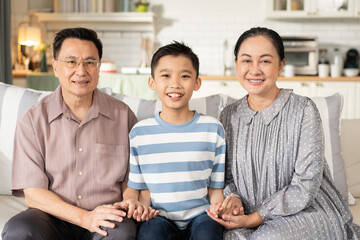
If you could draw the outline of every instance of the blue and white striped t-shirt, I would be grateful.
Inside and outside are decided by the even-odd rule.
[[[150,189],[152,206],[160,211],[159,214],[175,222],[180,229],[185,229],[189,221],[193,218],[203,213],[209,206],[208,187],[213,188],[224,188],[225,154],[225,144],[224,131],[220,122],[213,117],[201,115],[196,112],[192,120],[182,125],[175,125],[163,122],[158,114],[151,118],[146,119],[139,122],[134,126],[130,133],[130,170],[128,186],[134,189]]]

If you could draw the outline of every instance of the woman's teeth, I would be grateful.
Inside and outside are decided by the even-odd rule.
[[[262,80],[248,80],[251,82],[255,82],[256,83],[264,81]]]

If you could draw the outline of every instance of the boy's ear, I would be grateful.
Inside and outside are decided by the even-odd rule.
[[[148,85],[151,90],[156,90],[155,81],[153,77],[151,75],[148,80]]]
[[[199,90],[201,86],[201,82],[202,82],[200,77],[198,77],[195,82],[195,84],[193,90],[197,91],[198,90]]]

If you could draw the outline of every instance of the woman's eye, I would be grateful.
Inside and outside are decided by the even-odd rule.
[[[252,62],[248,59],[243,59],[242,62],[245,63],[249,63]]]

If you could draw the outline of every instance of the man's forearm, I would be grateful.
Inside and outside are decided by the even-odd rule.
[[[52,192],[46,189],[38,188],[29,188],[24,190],[26,204],[30,207],[39,209],[58,218],[84,228],[86,228],[84,221],[84,219],[89,212],[89,211],[80,208],[72,205],[62,200],[59,196]]]

